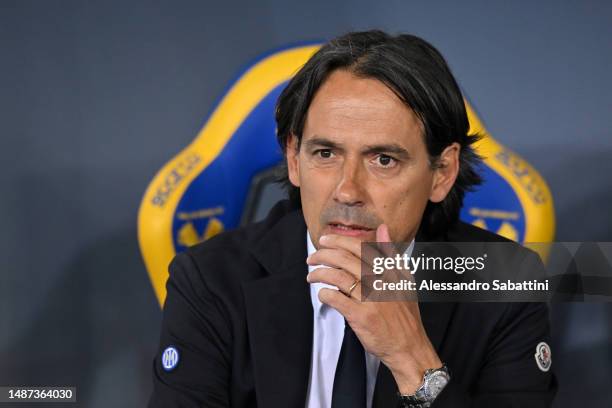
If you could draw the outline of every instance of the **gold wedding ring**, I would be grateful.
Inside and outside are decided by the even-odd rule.
[[[348,290],[347,296],[350,297],[352,292],[358,284],[361,281],[358,279],[357,278],[353,284],[352,284]]]

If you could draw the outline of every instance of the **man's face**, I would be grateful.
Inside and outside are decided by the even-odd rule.
[[[339,70],[333,72],[321,86],[312,101],[308,111],[299,152],[295,136],[290,138],[287,150],[289,177],[292,184],[300,188],[303,213],[314,244],[318,247],[318,239],[324,234],[338,234],[356,237],[363,241],[376,241],[376,226],[386,223],[393,241],[410,241],[415,235],[428,200],[441,201],[447,194],[454,180],[444,176],[444,171],[432,170],[424,141],[422,124],[414,113],[382,82],[369,78],[360,78],[347,71]],[[442,154],[457,161],[458,147]],[[451,163],[451,169],[457,167],[457,163]]]

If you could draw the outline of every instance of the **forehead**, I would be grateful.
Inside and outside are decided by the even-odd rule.
[[[332,72],[316,93],[309,107],[304,128],[304,139],[314,136],[322,136],[333,139],[349,139],[353,142],[390,141],[407,145],[416,143],[421,140],[422,130],[421,123],[415,113],[388,87],[377,79],[359,77],[345,70],[337,70]]]

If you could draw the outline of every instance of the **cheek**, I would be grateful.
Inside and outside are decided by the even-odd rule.
[[[424,202],[426,203],[429,198],[432,180],[429,174],[424,173],[419,175],[415,175],[398,180],[391,183],[372,183],[373,189],[373,197],[377,197],[379,202],[383,203],[383,207],[389,211],[395,208],[403,209],[414,206],[419,203]]]
[[[431,187],[431,181],[425,173],[419,181],[416,177],[407,187],[407,183],[386,188],[379,188],[382,186],[377,186],[376,191],[373,196],[377,210],[383,220],[388,224],[392,238],[402,240],[409,234],[414,233],[416,228],[420,222],[423,213],[427,204]]]
[[[308,197],[315,200],[326,197],[326,193],[333,190],[336,177],[337,168],[325,168],[317,167],[306,159],[302,158],[299,163],[299,170],[301,187],[302,189],[312,193],[312,197]]]
[[[334,177],[330,176],[329,172],[324,172],[301,161],[300,168],[300,193],[303,212],[308,226],[312,233],[316,233],[319,217],[328,199],[334,190]]]

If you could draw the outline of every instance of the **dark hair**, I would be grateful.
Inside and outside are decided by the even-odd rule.
[[[436,167],[439,156],[446,147],[455,142],[461,145],[459,174],[454,185],[444,200],[439,203],[428,202],[421,224],[421,231],[428,235],[443,232],[449,225],[458,219],[465,193],[483,181],[476,170],[482,161],[470,146],[479,139],[479,135],[468,135],[469,124],[462,94],[443,56],[431,45],[419,37],[405,34],[393,36],[378,30],[361,32],[352,32],[332,40],[322,46],[306,63],[290,81],[279,97],[276,107],[277,137],[285,155],[285,162],[278,179],[288,190],[290,200],[297,206],[301,205],[299,190],[289,182],[286,165],[286,150],[290,134],[297,136],[299,148],[308,108],[317,91],[333,70],[344,69],[360,77],[377,79],[388,86],[419,117],[424,129],[424,139],[432,167]]]

